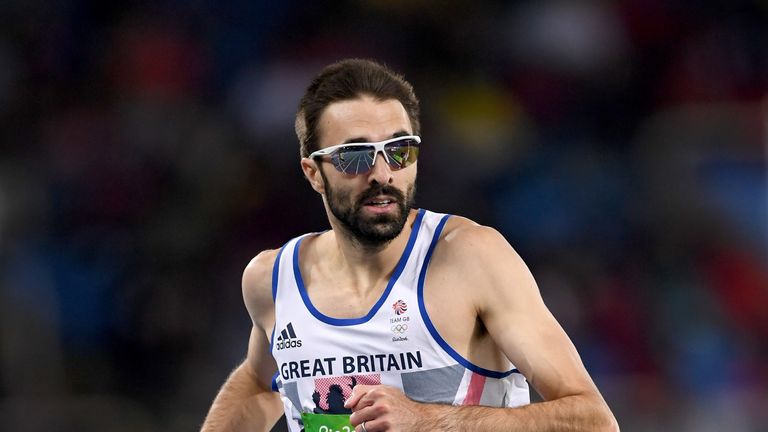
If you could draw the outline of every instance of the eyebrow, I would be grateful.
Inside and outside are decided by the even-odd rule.
[[[373,142],[368,139],[364,137],[354,137],[356,138],[351,138],[343,142],[342,144],[361,143],[366,143]],[[402,130],[392,134],[391,138],[397,138],[399,137],[412,135],[413,134],[406,131]]]

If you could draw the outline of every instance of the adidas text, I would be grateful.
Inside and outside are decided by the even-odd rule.
[[[278,341],[276,345],[276,349],[280,350],[286,348],[294,348],[301,347],[302,345],[302,341],[300,340],[292,340],[288,340]]]

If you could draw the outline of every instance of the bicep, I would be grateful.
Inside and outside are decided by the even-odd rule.
[[[593,391],[594,386],[571,340],[545,305],[532,275],[517,253],[504,241],[491,259],[484,289],[478,292],[478,309],[480,317],[496,343],[504,353],[532,384],[546,401],[570,395]]]
[[[272,268],[276,251],[264,251],[254,258],[245,269],[242,280],[243,298],[247,310],[251,318],[252,327],[249,339],[247,356],[244,365],[249,371],[258,377],[258,385],[265,389],[271,389],[271,381],[277,369],[274,359],[271,354],[270,336],[274,323],[274,306],[271,291]]]
[[[250,377],[250,381],[254,386],[251,397],[248,402],[254,428],[251,430],[270,430],[283,413],[283,405],[279,395],[272,387],[272,379],[276,371],[275,363],[270,351],[270,344],[263,329],[253,326],[249,342],[247,357],[240,367]]]
[[[543,305],[531,305],[523,310],[498,311],[489,313],[484,321],[491,335],[506,355],[532,384],[545,400],[549,400],[593,390],[593,385],[572,342],[556,320]],[[491,308],[501,308],[500,304]]]
[[[244,363],[248,368],[257,378],[257,382],[260,388],[271,391],[272,385],[272,379],[277,371],[277,367],[270,351],[270,343],[263,329],[253,325],[249,341],[247,357]]]

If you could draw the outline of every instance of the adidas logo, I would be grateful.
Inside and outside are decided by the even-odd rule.
[[[302,346],[302,341],[298,339],[295,333],[292,323],[289,322],[286,327],[282,330],[277,338],[275,345],[275,349],[279,350],[287,348],[296,348]]]

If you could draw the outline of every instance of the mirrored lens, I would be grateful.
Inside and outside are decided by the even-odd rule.
[[[385,150],[389,159],[389,164],[395,169],[404,168],[416,162],[418,155],[419,148],[415,140],[409,139],[404,139],[404,140],[391,143],[385,146]]]
[[[340,148],[331,155],[331,160],[337,170],[346,174],[358,174],[367,172],[372,168],[373,164],[374,148],[370,146],[361,147],[360,145]]]

